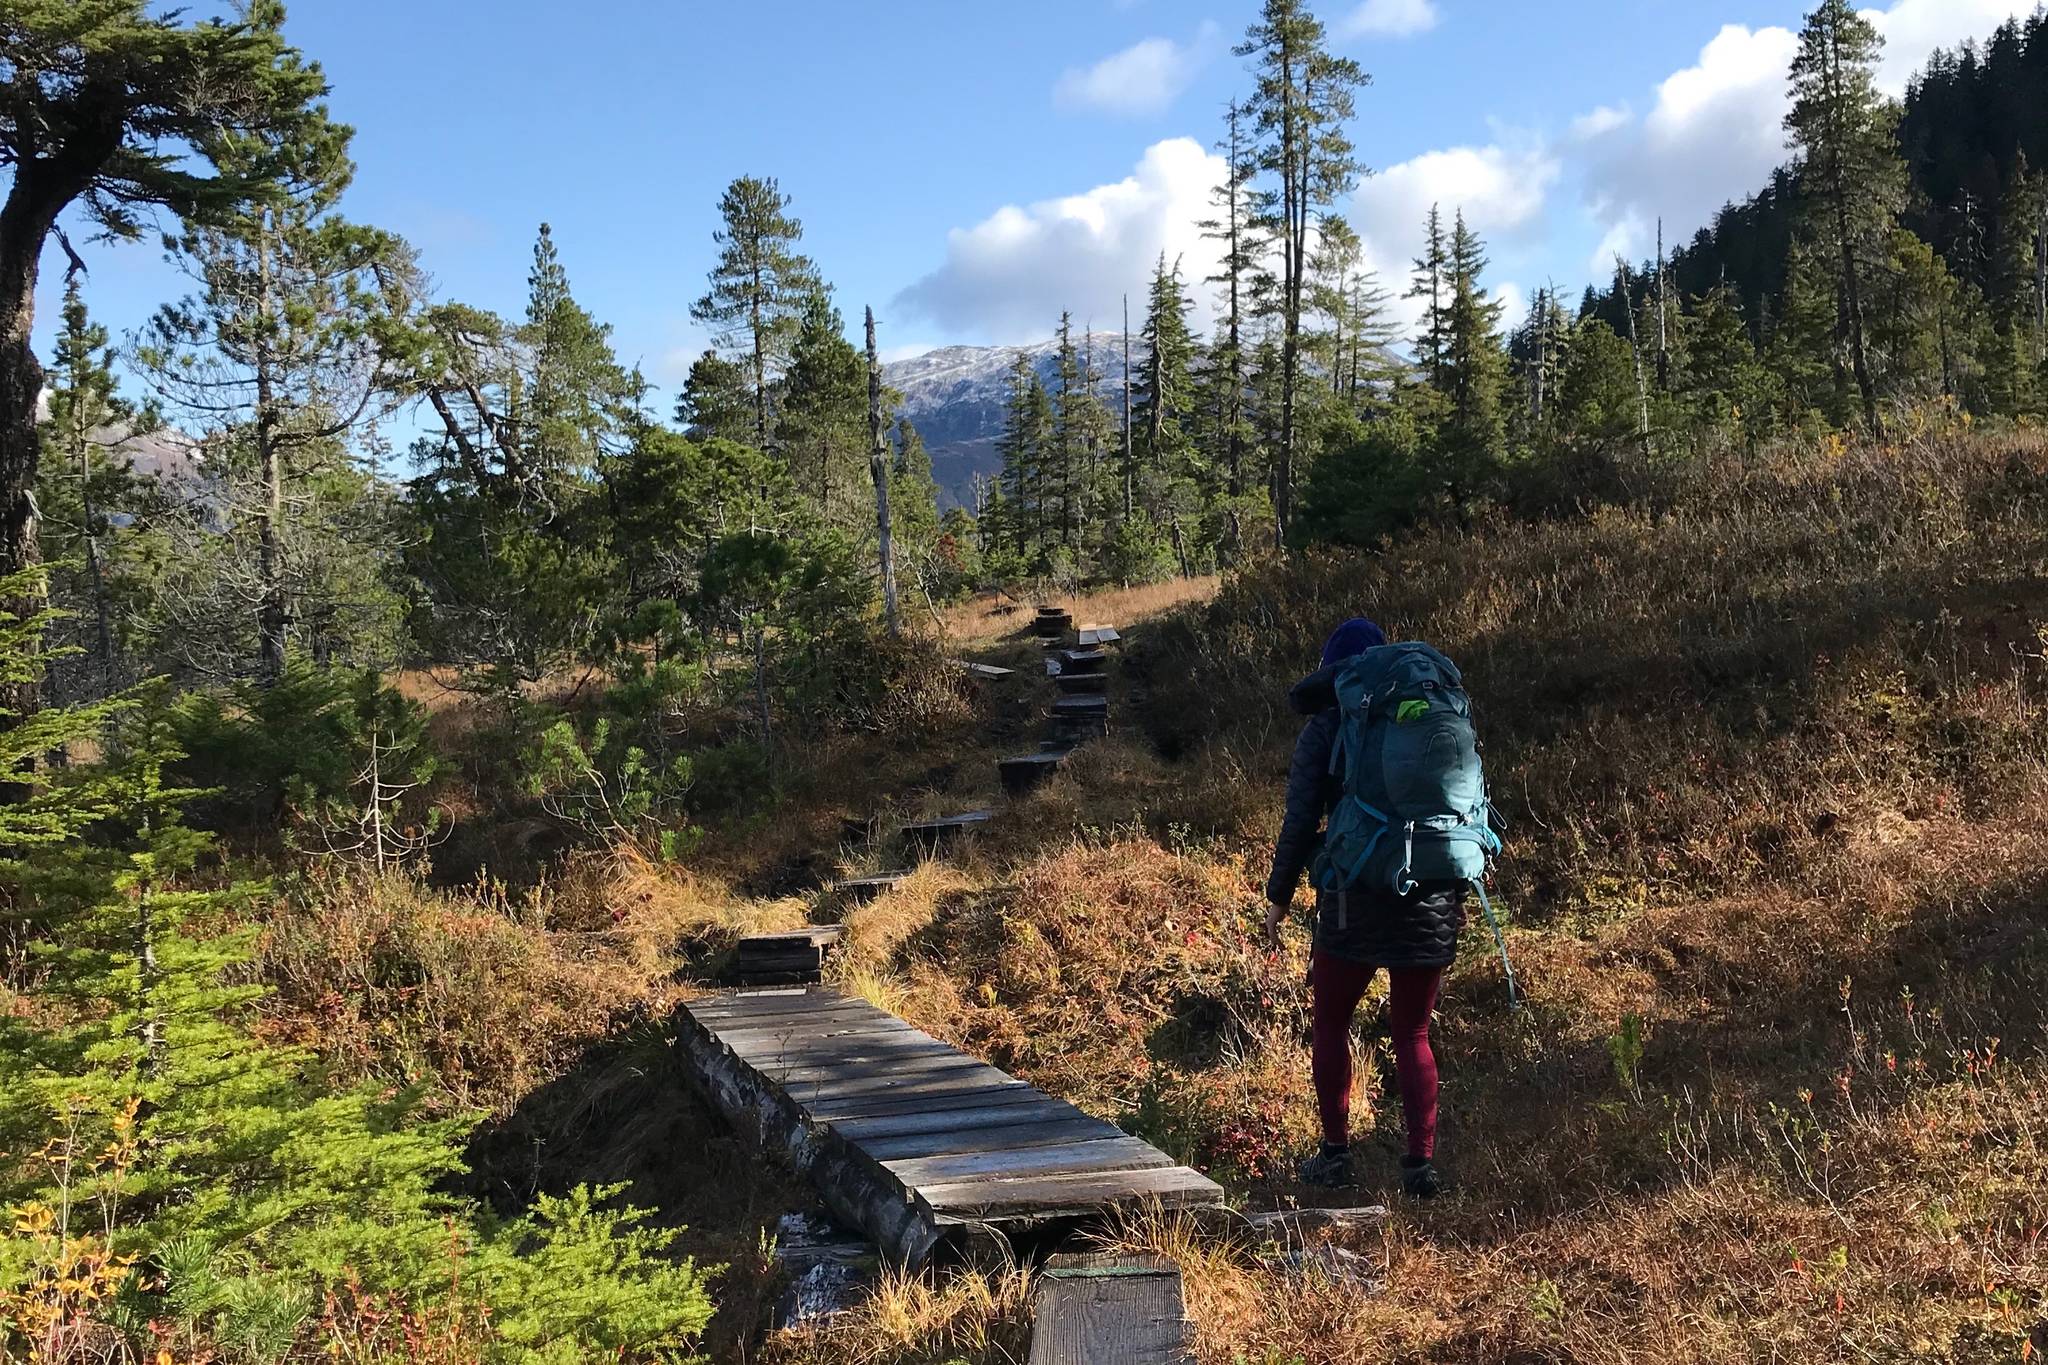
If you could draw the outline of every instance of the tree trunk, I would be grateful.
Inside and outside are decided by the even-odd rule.
[[[890,464],[883,432],[882,409],[882,373],[878,355],[874,315],[871,307],[866,309],[866,345],[868,368],[870,463],[875,492],[880,568],[886,625],[891,636],[900,639],[901,631],[889,490]]]
[[[1862,299],[1845,195],[1837,193],[1837,218],[1843,266],[1843,298],[1848,322],[1852,369],[1861,395],[1868,430],[1875,439],[1883,441],[1885,433],[1872,372],[1869,365],[1865,339]]]
[[[282,542],[283,474],[275,400],[275,380],[266,330],[272,314],[272,288],[267,209],[259,215],[257,239],[260,295],[258,300],[259,338],[255,350],[257,405],[255,431],[264,502],[259,529],[259,582],[260,588],[258,682],[265,687],[273,686],[284,676],[288,620],[284,583]]]
[[[1122,445],[1123,461],[1123,512],[1126,522],[1132,517],[1134,508],[1134,447],[1132,417],[1132,393],[1128,294],[1123,297],[1123,341]]]
[[[84,416],[82,405],[76,405],[73,437],[81,482],[81,511],[87,567],[95,609],[96,642],[96,661],[99,677],[96,692],[103,693],[114,690],[117,678],[110,604],[98,545],[97,522],[91,491],[90,433],[83,428]]]
[[[12,576],[41,567],[40,517],[33,493],[41,453],[35,413],[44,373],[31,345],[41,249],[66,197],[36,191],[34,184],[23,181],[33,168],[17,166],[15,184],[0,215],[0,575]],[[20,683],[0,688],[0,725],[9,728],[41,707],[41,679],[32,677]],[[26,621],[42,611],[46,599],[40,590],[0,602],[0,610]],[[8,799],[19,791],[10,784],[0,784],[0,799]]]
[[[765,385],[765,340],[761,301],[763,286],[760,267],[757,262],[753,271],[753,290],[750,302],[750,321],[752,344],[752,361],[755,395],[757,448],[764,452],[768,449],[766,392]]]
[[[1297,162],[1297,144],[1300,139],[1291,61],[1283,61],[1282,78],[1281,140],[1283,223],[1287,238],[1283,262],[1282,415],[1279,446],[1274,457],[1275,548],[1284,555],[1291,517],[1296,390],[1299,353],[1300,304],[1306,229],[1305,197],[1308,189],[1301,165]]]
[[[767,664],[765,648],[765,622],[757,615],[752,624],[754,639],[756,696],[764,761],[772,775],[774,765],[774,751],[771,708],[767,680]]]

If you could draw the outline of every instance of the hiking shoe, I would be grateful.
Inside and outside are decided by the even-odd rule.
[[[1404,1194],[1410,1197],[1423,1200],[1433,1199],[1444,1190],[1444,1181],[1430,1159],[1405,1155],[1401,1160],[1401,1183]]]
[[[1297,1177],[1302,1184],[1327,1188],[1347,1188],[1353,1184],[1349,1148],[1333,1148],[1323,1145],[1316,1154],[1300,1164]]]

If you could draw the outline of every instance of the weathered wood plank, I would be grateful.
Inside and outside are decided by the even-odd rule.
[[[1085,1173],[1106,1174],[1173,1168],[1173,1160],[1148,1144],[1113,1129],[1083,1140],[1048,1146],[897,1159],[883,1163],[905,1185],[921,1189],[928,1186],[957,1184],[979,1179],[1002,1180]]]
[[[917,1193],[943,1220],[977,1221],[1026,1220],[1078,1216],[1149,1200],[1167,1207],[1212,1206],[1222,1201],[1220,1186],[1191,1170],[1179,1166],[1150,1170],[1052,1175],[1010,1180],[975,1180],[921,1187]]]
[[[852,878],[839,881],[833,887],[835,894],[855,904],[865,904],[895,889],[912,874],[906,871],[895,871],[864,877]]]
[[[1055,1256],[1042,1275],[1035,1305],[1035,1319],[1029,1365],[1189,1365],[1194,1360],[1179,1270],[1160,1257]]]
[[[961,1108],[973,1108],[1005,1103],[1028,1103],[1040,1098],[1040,1093],[1021,1081],[1011,1081],[1005,1084],[937,1093],[897,1094],[835,1095],[814,1100],[806,1106],[814,1119],[829,1123],[842,1119],[911,1113],[942,1113]]]
[[[960,1063],[935,1072],[899,1075],[877,1074],[867,1067],[853,1073],[815,1080],[790,1082],[785,1087],[802,1103],[827,1102],[860,1096],[884,1094],[911,1095],[943,1095],[958,1092],[964,1093],[1005,1084],[1020,1084],[1004,1073],[972,1059],[963,1057]]]
[[[949,1049],[933,1053],[900,1053],[888,1056],[812,1056],[800,1052],[780,1059],[758,1061],[753,1064],[762,1074],[789,1087],[842,1087],[838,1093],[858,1093],[849,1087],[879,1082],[912,1083],[935,1083],[942,1077],[951,1077],[970,1070],[985,1071],[985,1067]]]
[[[1068,1103],[1033,1092],[1024,1104],[1005,1099],[997,1103],[957,1109],[925,1110],[842,1119],[832,1123],[834,1131],[867,1148],[871,1143],[919,1135],[968,1132],[976,1129],[1068,1121],[1088,1117]]]
[[[749,936],[740,940],[736,950],[742,955],[752,952],[769,952],[794,948],[821,949],[841,943],[847,931],[843,924],[809,926],[798,930]]]
[[[1018,1124],[1003,1124],[908,1133],[889,1137],[864,1137],[858,1140],[862,1151],[886,1164],[898,1160],[989,1151],[1011,1151],[1101,1138],[1110,1140],[1123,1135],[1116,1127],[1085,1115]]]

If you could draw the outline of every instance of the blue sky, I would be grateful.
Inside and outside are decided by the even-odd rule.
[[[718,192],[738,173],[778,176],[850,323],[872,303],[891,355],[945,343],[1021,342],[1049,334],[1063,306],[1104,329],[1162,249],[1201,272],[1204,247],[1190,223],[1203,209],[1223,102],[1248,88],[1243,62],[1229,52],[1256,10],[1255,0],[1046,0],[1034,5],[898,0],[876,5],[774,0],[738,5],[700,0],[296,0],[287,33],[328,69],[335,113],[355,126],[358,178],[344,211],[407,236],[445,296],[516,314],[536,225],[551,221],[579,300],[613,326],[620,355],[668,389],[706,340],[688,314],[712,260]],[[1687,235],[1724,199],[1748,192],[1780,157],[1783,76],[1801,9],[1796,0],[1590,0],[1547,6],[1512,0],[1328,0],[1319,8],[1341,48],[1372,72],[1353,135],[1374,176],[1343,206],[1382,271],[1403,274],[1428,203],[1462,206],[1493,245],[1493,279],[1514,305],[1546,280],[1576,292],[1618,248],[1647,256],[1655,216]],[[1888,0],[1875,12],[1891,43],[1888,76],[1894,86],[1935,47],[1985,33],[2027,0]],[[121,335],[179,286],[153,243],[89,248],[88,304]],[[38,331],[46,355],[61,271],[46,271]]]

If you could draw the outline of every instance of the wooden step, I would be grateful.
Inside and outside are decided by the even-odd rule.
[[[1022,796],[1042,785],[1064,766],[1072,750],[1063,746],[1034,754],[999,760],[999,774],[1005,791],[1012,796]]]
[[[986,680],[997,680],[1013,676],[1015,670],[1009,668],[966,660],[950,660],[949,664],[975,678]]]
[[[1056,718],[1079,717],[1106,717],[1108,712],[1108,698],[1102,695],[1086,696],[1062,696],[1053,703],[1052,712]]]
[[[1107,652],[1100,648],[1070,649],[1061,652],[1060,661],[1062,672],[1068,674],[1088,674],[1104,672],[1108,658]]]
[[[1062,694],[1071,696],[1088,695],[1105,695],[1107,690],[1107,675],[1102,673],[1073,673],[1063,672],[1055,678],[1056,685]]]
[[[1096,648],[1120,642],[1120,633],[1113,627],[1107,626],[1082,627],[1078,634],[1078,643],[1082,649]]]
[[[1063,1253],[1051,1257],[1042,1273],[1034,1304],[1034,1325],[1028,1365],[1097,1365],[1108,1361],[1123,1365],[1192,1365],[1191,1335],[1180,1271],[1162,1256],[1101,1253]]]
[[[908,871],[892,871],[863,877],[844,879],[834,884],[833,892],[846,902],[857,905],[868,903],[893,890],[911,875]]]
[[[902,833],[909,846],[928,856],[933,855],[967,831],[986,825],[995,816],[991,810],[977,810],[957,815],[909,823],[903,826]]]

